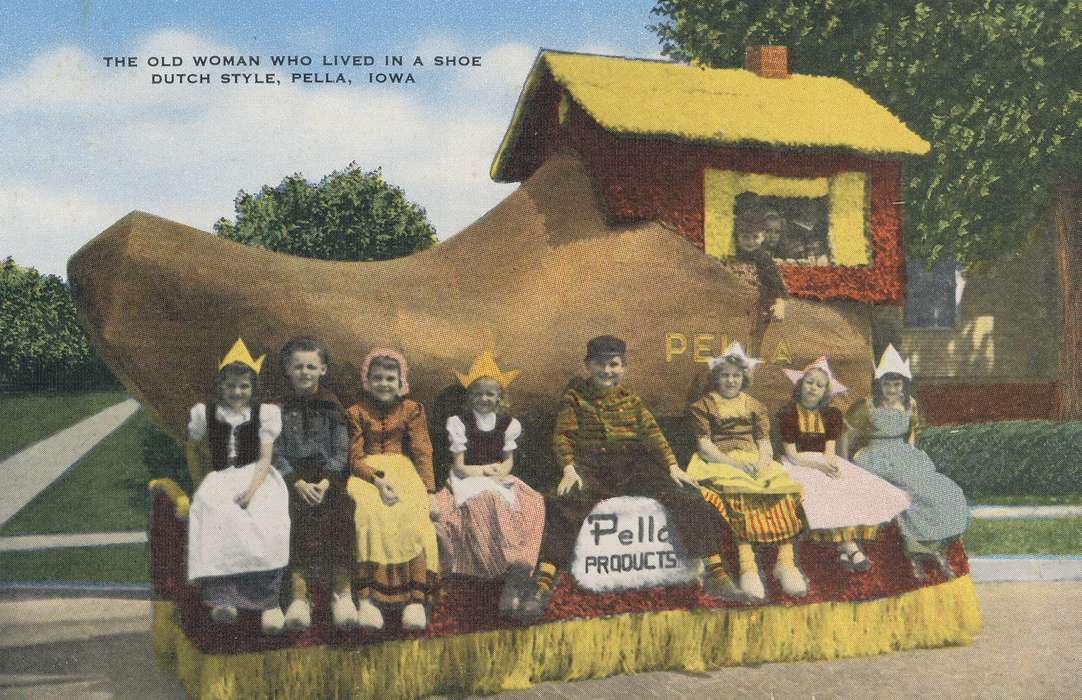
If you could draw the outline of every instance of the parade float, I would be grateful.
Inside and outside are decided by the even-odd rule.
[[[719,70],[653,61],[541,51],[527,79],[490,174],[522,186],[471,226],[435,247],[405,258],[375,263],[337,263],[296,258],[245,247],[148,214],[132,212],[85,246],[69,262],[69,276],[84,326],[107,364],[135,397],[178,437],[183,434],[188,408],[206,392],[206,370],[239,335],[259,354],[274,351],[297,334],[322,338],[334,359],[328,383],[347,405],[358,398],[362,358],[376,345],[396,348],[410,359],[411,397],[430,407],[436,421],[460,370],[481,350],[491,350],[502,366],[522,368],[511,399],[525,426],[521,476],[541,489],[559,472],[551,453],[552,419],[568,379],[582,371],[582,345],[603,332],[626,339],[630,382],[667,428],[678,434],[690,399],[700,390],[707,360],[738,339],[767,361],[756,370],[754,394],[774,411],[793,391],[783,372],[825,355],[855,402],[867,396],[873,375],[872,329],[877,313],[902,301],[904,282],[899,193],[902,158],[926,153],[929,145],[869,96],[840,79],[789,74],[783,48],[750,48],[746,69]],[[873,569],[857,574],[838,568],[832,548],[807,542],[797,552],[811,592],[789,599],[772,581],[763,605],[726,604],[690,582],[672,542],[661,539],[665,511],[615,509],[582,528],[580,560],[595,566],[563,577],[543,619],[526,626],[497,615],[498,583],[446,576],[424,632],[405,632],[391,618],[382,632],[344,632],[331,625],[325,591],[316,595],[313,623],[303,634],[261,635],[257,616],[226,625],[213,622],[186,577],[186,512],[190,497],[171,482],[156,482],[151,526],[156,652],[196,697],[417,697],[435,693],[489,693],[538,683],[662,669],[700,672],[728,665],[840,658],[967,643],[980,626],[980,615],[961,542],[948,549],[949,569],[917,578],[902,550],[897,526],[888,526],[866,550]],[[764,318],[755,270],[734,257],[734,232],[749,211],[786,225],[774,254],[790,295],[783,320]],[[674,562],[672,577],[626,586],[620,562],[648,560]],[[283,379],[267,371],[264,391],[274,394]],[[683,464],[689,451],[676,434],[669,436]]]

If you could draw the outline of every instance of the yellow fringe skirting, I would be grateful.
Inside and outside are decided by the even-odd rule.
[[[971,578],[967,576],[880,600],[752,608],[681,610],[584,619],[441,638],[394,641],[355,648],[309,647],[239,655],[207,655],[194,648],[177,623],[172,602],[154,603],[155,648],[160,663],[175,672],[191,697],[215,700],[230,698],[381,698],[392,700],[438,694],[492,693],[523,688],[548,680],[569,681],[656,670],[679,670],[696,673],[731,665],[868,656],[910,649],[967,644],[981,627],[981,614]]]

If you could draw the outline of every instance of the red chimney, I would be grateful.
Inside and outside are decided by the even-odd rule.
[[[790,77],[788,65],[788,51],[786,46],[747,46],[745,60],[745,69],[765,78],[786,78]]]

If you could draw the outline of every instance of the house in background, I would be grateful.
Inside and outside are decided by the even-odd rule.
[[[1053,235],[1042,230],[1026,248],[995,265],[964,273],[950,261],[942,261],[930,270],[920,261],[909,261],[901,350],[912,359],[912,365],[929,418],[934,424],[1053,417],[1060,322],[1058,279]]]

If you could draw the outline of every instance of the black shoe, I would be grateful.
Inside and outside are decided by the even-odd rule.
[[[505,616],[514,617],[522,601],[530,587],[530,569],[522,567],[512,567],[505,576],[504,583],[498,604],[499,612]]]
[[[539,586],[537,582],[533,580],[522,597],[514,615],[515,619],[525,624],[532,624],[541,618],[545,613],[548,605],[554,593],[554,588]]]

